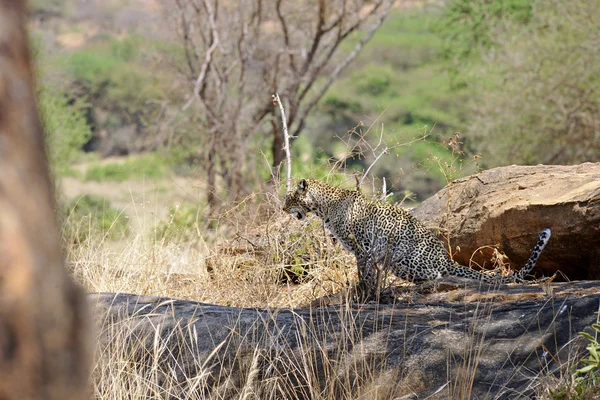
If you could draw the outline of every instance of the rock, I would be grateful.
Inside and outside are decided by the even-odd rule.
[[[560,372],[569,374],[573,371],[566,363],[587,343],[576,332],[591,329],[600,298],[600,284],[595,282],[559,283],[543,286],[471,287],[463,280],[452,278],[440,282],[446,291],[435,290],[430,294],[414,294],[415,303],[401,302],[391,305],[372,304],[360,305],[348,303],[326,308],[272,310],[232,308],[179,300],[127,294],[100,293],[89,295],[90,302],[96,306],[96,318],[102,327],[99,341],[101,354],[109,354],[123,344],[135,350],[136,357],[131,364],[143,360],[149,369],[145,372],[137,366],[138,373],[157,378],[171,395],[181,392],[191,397],[240,398],[249,393],[259,398],[315,398],[317,392],[329,398],[419,398],[437,399],[458,398],[533,398],[539,385],[541,376]],[[181,386],[172,381],[166,385],[168,377],[175,377]]]
[[[452,183],[414,209],[412,213],[427,226],[436,232],[445,244],[450,241],[454,260],[468,266],[471,258],[479,265],[488,264],[492,253],[490,246],[497,246],[505,253],[514,269],[520,269],[526,261],[535,243],[539,232],[548,226],[552,232],[552,237],[534,270],[550,276],[558,270],[572,280],[583,279],[600,279],[600,163],[586,163],[575,166],[510,166],[491,169]]]
[[[37,112],[28,46],[29,38],[24,30],[27,20],[27,1],[1,1],[0,6],[0,172],[0,276],[0,399],[83,399],[88,397],[87,383],[89,370],[88,344],[85,326],[85,304],[83,293],[71,282],[63,265],[59,232],[55,217],[52,189],[44,152],[44,140]]]

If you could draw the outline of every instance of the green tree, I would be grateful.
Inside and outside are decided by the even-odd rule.
[[[70,165],[81,151],[82,147],[91,137],[91,131],[85,117],[85,102],[78,100],[71,102],[66,95],[52,91],[45,86],[38,90],[38,98],[39,108],[45,132],[49,162],[54,176],[59,176],[68,171]]]
[[[466,134],[472,149],[482,153],[484,162],[489,166],[517,163],[522,164],[546,163],[550,164],[571,163],[597,160],[600,156],[600,65],[597,61],[600,57],[600,2],[584,0],[560,1],[556,0],[512,1],[507,4],[522,3],[523,7],[514,9],[512,13],[488,13],[491,6],[484,0],[474,0],[466,13],[474,26],[479,26],[473,21],[491,21],[481,28],[485,33],[458,36],[464,39],[461,43],[478,49],[478,54],[456,51],[455,58],[465,60],[457,70],[471,97],[469,121]],[[457,31],[464,32],[466,27],[458,27]],[[456,0],[454,5],[465,2]]]

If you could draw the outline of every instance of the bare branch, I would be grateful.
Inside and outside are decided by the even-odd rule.
[[[310,90],[325,67],[328,64],[342,42],[353,32],[357,29],[370,17],[375,14],[383,2],[385,0],[381,0],[374,6],[368,14],[360,18],[353,24],[351,26],[344,30],[341,22],[338,26],[338,30],[336,38],[334,42],[326,53],[322,58],[321,62],[312,69],[312,72],[307,84],[304,87],[298,96],[298,103],[301,103]],[[379,27],[387,15],[392,4],[390,1],[388,9],[383,12],[379,25],[376,25],[370,32],[375,32]],[[362,49],[363,43],[355,55]],[[369,40],[372,35],[372,33],[365,42]],[[348,63],[354,59],[352,58]],[[365,37],[369,34],[368,32]]]
[[[377,21],[361,39],[356,45],[352,52],[330,73],[326,81],[317,93],[302,111],[299,118],[300,121],[292,136],[296,136],[300,133],[304,126],[304,120],[306,117],[327,91],[329,88],[340,74],[357,56],[365,45],[371,38],[384,21],[392,7],[393,1],[389,0],[385,9],[382,13]]]
[[[387,196],[387,187],[386,180],[385,176],[381,179],[383,180],[382,187],[382,191],[381,200],[384,201],[386,200]]]
[[[276,93],[272,96],[274,102],[276,102],[279,107],[281,114],[282,123],[284,136],[284,150],[286,154],[286,158],[287,162],[286,167],[286,192],[290,193],[291,189],[291,158],[289,138],[287,123],[285,112],[284,108],[282,104],[278,93]]]
[[[276,10],[278,19],[279,19],[283,35],[284,45],[289,57],[289,62],[291,70],[295,73],[297,73],[297,68],[293,52],[288,50],[290,50],[290,46],[289,31],[287,23],[281,9],[282,0],[277,0],[276,5]]]
[[[302,77],[308,72],[309,68],[313,61],[316,52],[318,48],[324,33],[323,29],[325,22],[325,0],[319,0],[318,19],[316,30],[312,43],[311,47],[309,51],[304,64],[300,73],[300,76]]]
[[[367,169],[363,175],[360,180],[360,184],[361,186],[365,178],[368,174],[371,169],[384,154],[389,154],[388,152],[389,148],[386,146],[382,151],[375,159]]]
[[[188,109],[196,98],[201,99],[201,89],[205,83],[207,72],[209,70],[212,60],[212,54],[217,47],[219,42],[219,38],[214,19],[214,15],[210,6],[207,0],[204,0],[205,6],[209,15],[210,24],[212,33],[212,43],[206,52],[205,59],[195,83],[192,97],[186,103],[183,108],[184,111]],[[215,115],[214,118],[218,119]]]

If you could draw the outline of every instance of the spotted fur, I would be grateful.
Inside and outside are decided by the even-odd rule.
[[[525,266],[517,272],[508,276],[486,274],[458,264],[452,261],[439,239],[418,220],[402,208],[391,204],[369,200],[358,191],[341,189],[315,180],[301,180],[296,190],[287,194],[283,210],[301,219],[305,218],[310,211],[323,220],[326,226],[343,247],[355,254],[360,278],[368,290],[376,289],[377,281],[375,266],[379,266],[394,273],[398,277],[415,282],[427,281],[450,275],[480,280],[491,283],[524,282],[524,279],[534,267],[551,234],[549,229],[543,229]]]

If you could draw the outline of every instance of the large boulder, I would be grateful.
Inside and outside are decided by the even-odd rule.
[[[547,276],[559,270],[570,279],[600,279],[600,163],[585,163],[577,166],[511,166],[492,169],[455,181],[414,209],[412,213],[439,236],[446,245],[449,241],[454,259],[465,266],[473,261],[480,265],[489,264],[493,246],[497,246],[508,258],[513,268],[518,269],[524,265],[535,243],[539,232],[548,226],[552,232],[552,236],[535,269]]]
[[[213,398],[359,398],[446,399],[450,398],[495,399],[532,398],[541,391],[540,379],[573,372],[569,363],[586,342],[576,332],[591,329],[600,298],[600,287],[596,282],[556,283],[546,287],[536,286],[469,287],[459,278],[443,280],[431,294],[413,294],[415,303],[399,302],[393,305],[359,305],[348,302],[323,308],[270,310],[232,308],[186,301],[128,294],[99,293],[90,295],[100,327],[98,354],[105,355],[113,365],[128,371],[137,391],[144,382],[151,389],[160,386],[164,397]],[[108,393],[115,388],[105,387]]]

